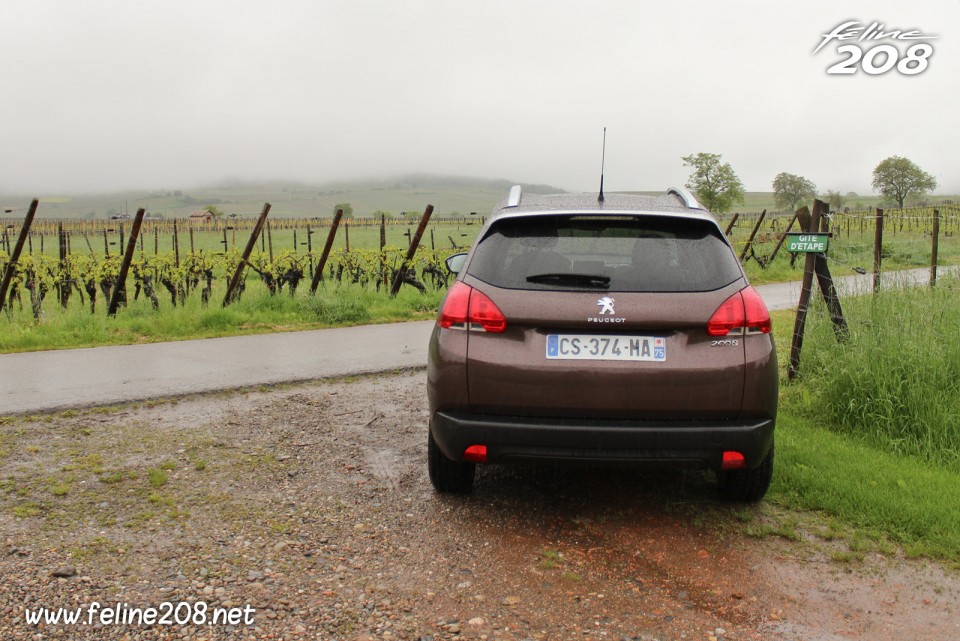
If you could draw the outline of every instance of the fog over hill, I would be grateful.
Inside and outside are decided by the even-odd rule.
[[[356,217],[371,216],[377,211],[399,216],[406,212],[421,212],[429,204],[434,205],[436,215],[468,215],[473,212],[486,215],[505,195],[513,184],[522,184],[526,193],[559,193],[566,190],[551,185],[522,183],[518,181],[421,173],[411,173],[394,176],[317,184],[295,181],[253,181],[229,179],[193,188],[171,187],[92,194],[47,193],[33,194],[0,194],[0,207],[12,210],[8,215],[16,215],[17,210],[25,210],[33,196],[41,199],[39,215],[50,218],[98,218],[133,212],[142,207],[152,214],[168,217],[186,217],[197,210],[213,205],[228,215],[255,216],[266,202],[271,202],[271,217],[330,217],[338,204],[349,203]]]

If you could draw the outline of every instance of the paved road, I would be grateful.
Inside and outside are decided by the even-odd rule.
[[[425,365],[427,343],[433,322],[419,322],[151,344],[0,355],[0,414],[18,414],[115,403],[207,391],[344,376]],[[793,282],[756,287],[771,310],[796,307],[801,283]],[[837,279],[842,292],[868,291],[872,282],[869,276]],[[928,279],[927,269],[899,273],[896,277],[922,283]],[[892,274],[884,278],[889,282],[895,280]]]

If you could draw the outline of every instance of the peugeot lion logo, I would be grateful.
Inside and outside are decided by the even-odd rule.
[[[623,323],[627,320],[622,317],[616,317],[616,312],[614,308],[615,299],[606,296],[597,300],[597,306],[600,308],[597,316],[586,318],[588,323]]]
[[[599,312],[600,316],[608,313],[615,316],[614,304],[615,300],[609,297],[604,297],[597,300],[597,305],[601,308]]]

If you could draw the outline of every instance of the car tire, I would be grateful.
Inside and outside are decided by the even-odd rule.
[[[430,479],[433,486],[438,492],[447,493],[466,494],[472,490],[474,481],[476,464],[460,461],[455,461],[448,458],[442,453],[435,441],[431,432],[429,432],[428,441],[428,467]]]
[[[718,490],[722,498],[732,501],[747,502],[756,502],[763,498],[769,487],[772,479],[774,455],[774,448],[772,444],[769,452],[758,467],[751,469],[746,469],[726,471],[721,471],[717,473]]]

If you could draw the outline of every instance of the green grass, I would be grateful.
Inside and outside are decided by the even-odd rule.
[[[960,472],[960,343],[957,339],[960,322],[960,283],[957,278],[946,278],[935,288],[906,288],[845,301],[845,315],[849,317],[850,335],[844,343],[836,344],[830,323],[818,322],[811,327],[810,338],[813,344],[804,356],[805,369],[810,372],[811,397],[805,408],[812,418],[825,417],[833,429],[892,452],[919,457],[929,462],[952,466]]]
[[[864,540],[871,540],[871,548],[886,552],[885,540],[902,547],[909,556],[928,556],[960,563],[960,511],[956,508],[960,487],[960,458],[958,452],[957,356],[955,339],[960,303],[957,278],[943,280],[939,287],[892,291],[878,297],[843,300],[845,313],[853,334],[847,344],[837,344],[829,319],[818,304],[809,317],[801,360],[801,380],[789,383],[783,380],[777,430],[777,461],[769,501],[795,511],[813,511],[830,519],[821,539],[833,539],[846,528],[850,551],[837,560],[857,560]],[[794,311],[774,313],[781,367],[787,362]],[[754,533],[785,535],[777,528],[750,525]]]
[[[808,418],[798,417],[788,402],[778,417],[777,459],[774,483],[767,499],[793,510],[813,510],[840,520],[845,524],[861,530],[882,532],[909,551],[960,562],[960,512],[956,508],[960,482],[960,473],[949,468],[930,464],[919,459],[887,452],[824,428]]]
[[[310,296],[308,288],[302,288],[294,298],[285,293],[272,297],[259,282],[251,279],[241,300],[225,308],[220,306],[225,290],[223,282],[215,284],[213,301],[205,308],[197,295],[189,297],[185,305],[171,308],[168,300],[161,303],[161,313],[156,313],[146,300],[133,301],[111,320],[101,309],[94,315],[78,304],[63,310],[52,301],[39,322],[33,320],[28,309],[21,311],[15,307],[12,313],[12,322],[0,316],[0,352],[16,352],[152,342],[323,328],[352,325],[429,319],[434,316],[444,292],[429,290],[423,294],[405,285],[396,298],[360,286],[328,284],[321,287],[315,296]]]
[[[158,468],[151,468],[148,472],[148,481],[151,486],[156,487],[160,487],[166,484],[168,480],[168,475],[165,470]]]

